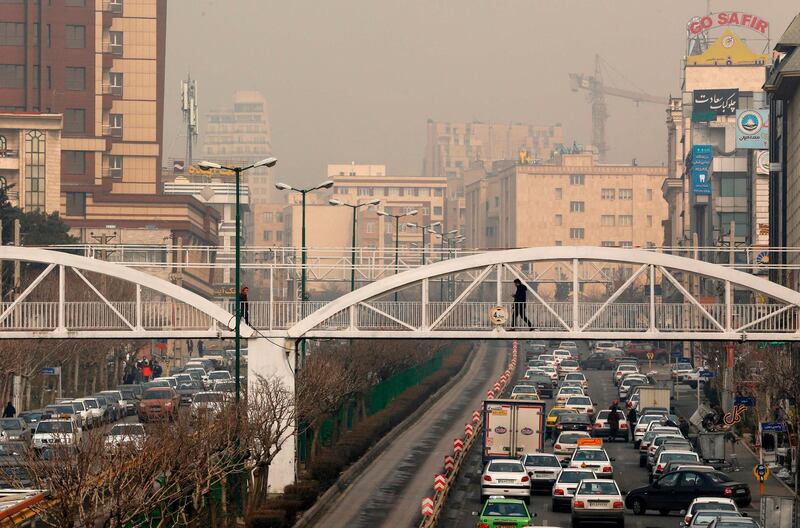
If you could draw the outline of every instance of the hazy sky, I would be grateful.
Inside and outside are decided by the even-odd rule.
[[[165,156],[182,158],[185,146],[178,103],[179,80],[190,70],[198,81],[202,136],[205,109],[228,105],[236,88],[262,91],[269,103],[274,155],[280,159],[276,175],[289,183],[312,183],[324,177],[325,164],[351,162],[387,163],[390,174],[417,174],[421,173],[426,120],[520,121],[541,124],[563,123],[567,141],[590,142],[590,111],[585,94],[570,91],[568,73],[593,71],[596,52],[641,90],[666,96],[679,93],[680,64],[685,51],[685,23],[692,16],[705,13],[706,1],[694,0],[169,0],[167,52]],[[609,97],[608,141],[611,161],[661,163],[665,156],[664,108]],[[773,41],[779,37],[800,8],[791,0],[711,0],[711,11],[736,10],[751,12],[769,21]],[[606,83],[628,88],[628,80],[612,75]]]

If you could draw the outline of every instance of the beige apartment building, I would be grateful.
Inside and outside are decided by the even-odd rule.
[[[612,247],[655,247],[663,243],[662,223],[667,217],[667,205],[661,195],[661,187],[667,173],[666,167],[655,167],[595,163],[593,153],[557,155],[550,164],[528,165],[511,162],[497,163],[493,172],[471,171],[466,186],[466,244],[468,248],[509,248],[572,245],[590,245]]]

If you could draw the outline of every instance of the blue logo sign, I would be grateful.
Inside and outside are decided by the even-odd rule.
[[[56,368],[54,367],[45,367],[41,368],[40,373],[44,375],[55,375],[56,373]]]
[[[784,432],[784,424],[779,422],[765,422],[761,424],[761,428],[762,432]]]
[[[737,111],[736,130],[736,148],[747,149],[767,149],[769,146],[769,109],[754,109],[752,110],[741,110]]]
[[[712,189],[709,171],[713,157],[713,153],[711,145],[693,145],[691,157],[691,189],[693,194],[698,195],[710,196],[712,193]]]
[[[755,398],[752,397],[738,396],[735,399],[735,405],[740,406],[738,405],[743,405],[747,407],[754,407],[755,403]]]
[[[699,376],[702,378],[707,378],[705,379],[713,378],[716,376],[715,372],[708,370],[704,370],[699,372]]]

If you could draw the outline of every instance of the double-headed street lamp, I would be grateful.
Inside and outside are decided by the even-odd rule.
[[[391,214],[385,211],[376,211],[379,216],[394,218],[395,222],[395,273],[399,273],[399,235],[400,219],[407,217],[414,216],[419,212],[415,209],[399,215]],[[394,297],[397,302],[398,296],[396,291]]]
[[[352,208],[352,239],[351,262],[351,291],[355,290],[355,277],[356,255],[356,246],[357,242],[356,238],[357,234],[357,210],[362,207],[378,205],[381,200],[375,199],[355,205],[346,203],[336,199],[330,199],[329,204],[336,206],[344,206]]]
[[[235,174],[235,294],[235,401],[237,408],[241,398],[240,362],[241,352],[241,331],[240,324],[242,313],[242,307],[239,298],[241,287],[240,283],[241,257],[241,240],[240,201],[241,174],[250,169],[261,167],[272,167],[277,163],[277,159],[273,157],[268,157],[248,166],[242,167],[228,167],[220,164],[202,160],[198,165],[203,170],[216,169],[232,170]],[[239,414],[237,410],[237,425],[239,418]]]
[[[406,225],[407,227],[420,229],[422,236],[422,265],[426,265],[425,258],[426,246],[425,235],[426,231],[433,232],[432,228],[441,225],[441,221],[437,221],[432,223],[428,225],[421,225],[413,223],[407,223]]]
[[[444,260],[445,255],[444,250],[445,242],[447,242],[448,250],[448,256],[449,258],[450,241],[459,239],[463,240],[464,236],[456,236],[459,232],[457,228],[446,233],[440,233],[430,229],[429,233],[437,236],[441,239],[440,250],[440,260]],[[444,300],[444,280],[440,278],[440,300]]]

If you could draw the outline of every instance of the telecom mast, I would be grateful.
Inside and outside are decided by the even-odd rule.
[[[198,137],[197,96],[197,82],[188,75],[186,80],[181,82],[181,104],[184,122],[186,125],[186,155],[185,166],[192,166],[192,158],[193,146],[196,142]]]

